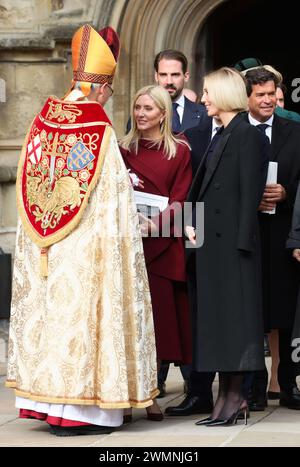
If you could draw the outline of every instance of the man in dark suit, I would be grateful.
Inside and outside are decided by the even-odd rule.
[[[203,105],[192,101],[184,95],[184,86],[189,80],[188,61],[185,55],[179,51],[171,49],[160,51],[156,56],[154,62],[155,76],[154,76],[156,83],[165,88],[171,97],[173,110],[172,129],[175,133],[183,132],[188,129],[201,125],[208,119],[205,109]],[[131,130],[131,119],[129,119],[126,126],[126,134]]]
[[[182,52],[171,49],[161,51],[157,54],[154,61],[155,77],[156,83],[165,88],[171,97],[173,110],[172,129],[175,133],[179,133],[194,127],[201,128],[206,126],[210,121],[207,116],[204,105],[193,102],[186,97],[183,92],[185,84],[189,81],[188,62],[186,57]],[[162,364],[159,372],[158,379],[161,398],[165,393],[165,381],[167,377],[169,366],[168,364]],[[180,367],[181,372],[186,384],[184,385],[188,391],[190,373],[191,369],[189,365],[185,365]]]
[[[280,400],[280,405],[293,409],[300,409],[300,394],[295,381],[295,364],[292,360],[291,334],[295,316],[299,279],[299,267],[285,248],[285,244],[291,224],[293,208],[300,172],[300,125],[293,121],[281,118],[274,114],[276,106],[276,95],[277,77],[271,72],[261,67],[249,71],[245,74],[247,91],[249,99],[249,122],[264,132],[271,142],[270,160],[278,163],[277,182],[266,185],[261,204],[259,217],[262,248],[263,291],[265,327],[267,332],[273,329],[279,329],[279,350],[280,362],[278,370],[278,379],[281,391]],[[266,392],[268,379],[267,370],[255,373],[250,406],[250,410],[263,410],[267,404],[266,399]],[[269,214],[274,208],[276,209],[275,214]]]
[[[155,81],[167,90],[172,100],[173,112],[172,130],[177,133],[197,126],[201,124],[207,117],[205,109],[203,105],[190,101],[183,93],[184,85],[189,81],[188,63],[187,59],[183,53],[179,51],[171,49],[160,51],[156,56],[154,61],[155,75]]]
[[[300,261],[300,184],[299,182],[296,196],[293,213],[292,223],[290,232],[287,240],[286,247],[290,252],[299,265]],[[298,375],[299,373],[299,351],[297,348],[299,346],[300,328],[300,287],[299,292],[296,313],[293,332],[292,337],[292,346],[296,347],[295,351],[296,353],[295,357],[297,361]]]

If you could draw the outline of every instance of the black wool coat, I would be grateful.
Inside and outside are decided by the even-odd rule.
[[[259,205],[265,180],[265,174],[262,170],[263,154],[268,152],[268,144],[264,135],[244,120],[241,116],[237,115],[224,130],[215,152],[205,170],[205,155],[196,174],[187,200],[194,204],[198,201],[204,203],[204,243],[202,247],[195,249],[196,306],[192,313],[193,341],[193,363],[196,371],[247,371],[258,370],[264,368],[262,301],[260,265],[260,248],[257,209]]]
[[[265,330],[285,328],[292,328],[294,323],[299,283],[299,266],[292,256],[290,251],[285,248],[288,235],[291,227],[293,210],[298,183],[300,176],[300,124],[274,115],[274,119],[272,127],[272,134],[270,160],[278,162],[278,171],[277,182],[285,188],[287,196],[286,200],[277,204],[276,213],[271,215],[260,213],[259,218],[261,238],[262,254],[263,292],[263,303],[265,326]]]

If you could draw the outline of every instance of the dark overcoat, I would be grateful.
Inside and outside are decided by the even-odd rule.
[[[300,184],[299,182],[296,196],[293,213],[292,224],[287,241],[286,246],[289,251],[290,256],[294,248],[300,249]],[[297,308],[296,309],[296,314],[294,322],[294,326],[292,336],[293,334],[293,338],[300,339],[300,287],[299,287]],[[294,259],[298,269],[300,268],[300,264],[296,263],[296,259]]]
[[[276,213],[271,215],[260,213],[259,218],[261,236],[263,283],[263,304],[265,324],[265,330],[285,328],[292,328],[294,322],[299,284],[299,266],[290,253],[285,247],[287,238],[291,227],[293,209],[300,173],[300,124],[274,115],[274,119],[272,127],[272,134],[270,160],[278,162],[278,171],[277,182],[285,188],[287,196],[285,201],[276,204]]]
[[[193,360],[196,371],[245,371],[258,370],[264,368],[262,303],[261,286],[259,234],[257,212],[261,197],[265,174],[262,170],[263,153],[268,151],[266,139],[260,132],[237,115],[225,129],[206,170],[206,157],[204,156],[195,177],[187,201],[204,203],[204,245],[195,250],[196,266],[197,306],[192,315],[193,333]]]

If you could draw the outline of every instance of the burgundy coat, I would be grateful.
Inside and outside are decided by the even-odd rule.
[[[147,140],[140,140],[138,150],[138,154],[120,148],[122,154],[127,168],[137,175],[144,183],[144,189],[138,188],[138,191],[142,191],[154,194],[165,196],[169,198],[169,205],[176,201],[182,205],[186,199],[192,180],[192,173],[190,151],[188,147],[183,144],[179,144],[176,156],[170,160],[163,154],[163,150],[156,147],[152,147]],[[176,237],[172,236],[173,230],[172,222],[174,218],[173,212],[171,209],[171,237],[143,238],[144,250],[147,267],[148,271],[160,276],[176,281],[185,281],[186,279],[183,237]],[[170,208],[166,208],[157,220],[161,228],[164,222],[164,217],[169,218],[166,212]]]

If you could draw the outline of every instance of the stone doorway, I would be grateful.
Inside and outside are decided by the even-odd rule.
[[[287,109],[300,112],[300,105],[291,101],[291,95],[294,88],[291,85],[294,78],[300,77],[300,59],[296,47],[298,39],[298,27],[299,20],[294,11],[295,2],[291,0],[286,0],[281,7],[274,7],[274,0],[229,0],[222,4],[209,15],[199,34],[197,40],[195,60],[196,66],[196,75],[199,80],[203,72],[226,65],[231,66],[238,61],[247,57],[257,57],[265,64],[271,64],[283,74],[284,82],[288,89],[285,105]]]

